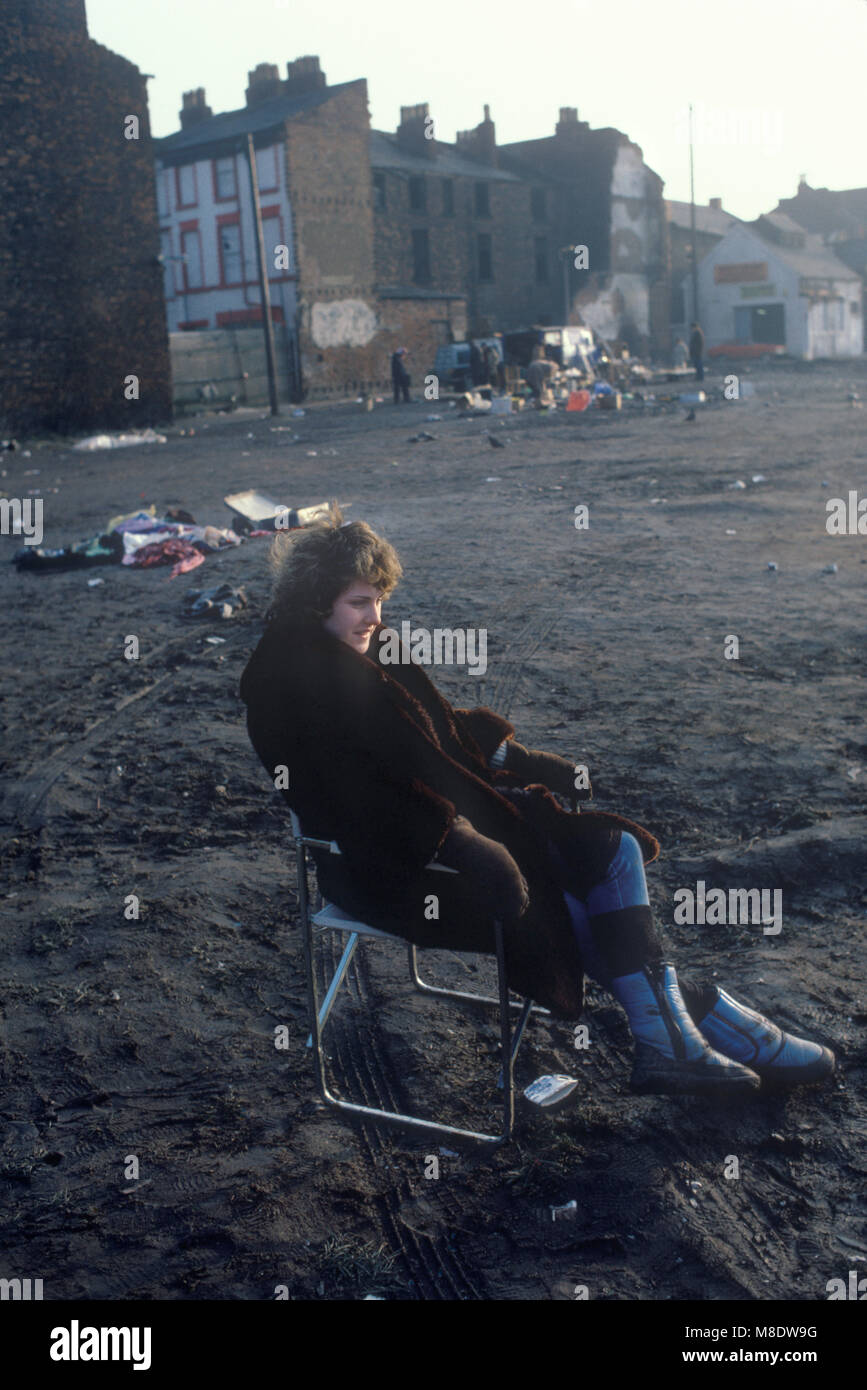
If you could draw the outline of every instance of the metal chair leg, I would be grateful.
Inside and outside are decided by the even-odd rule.
[[[491,1134],[424,1119],[397,1111],[390,1111],[342,1100],[330,1091],[326,1075],[322,1036],[335,1001],[358,943],[358,934],[353,932],[320,1008],[318,1001],[315,973],[314,944],[309,908],[306,853],[304,845],[298,845],[298,872],[299,898],[311,1032],[308,1043],[312,1050],[319,1094],[325,1103],[345,1113],[374,1122],[381,1121],[420,1134],[426,1134],[446,1139],[467,1139],[496,1148],[511,1139],[514,1127],[514,1060],[521,1037],[514,1044],[510,1026],[510,999],[505,967],[505,956],[502,926],[495,923],[498,973],[498,999],[489,1001],[499,1004],[504,1081],[503,1090],[503,1133]],[[465,997],[475,1002],[485,997],[422,986],[425,992],[444,994],[449,997]],[[522,1036],[531,1003],[526,1000],[518,1026]]]
[[[418,969],[417,948],[411,944],[407,947],[411,981],[420,992],[439,997],[462,1000],[467,1002],[499,1005],[499,996],[492,996],[431,985],[421,978]],[[531,1003],[530,1011],[535,1014],[550,1016],[550,1011],[542,1006]],[[510,999],[510,1007],[516,1009],[524,1009],[524,1001]]]
[[[514,1125],[514,1056],[510,1032],[509,993],[505,962],[505,951],[502,924],[496,920],[495,931],[499,993],[501,1041],[502,1071],[504,1075],[504,1135],[508,1140],[512,1136]]]

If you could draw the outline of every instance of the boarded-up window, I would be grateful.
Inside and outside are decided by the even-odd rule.
[[[189,289],[203,287],[202,261],[200,235],[198,230],[190,230],[182,233],[181,240],[181,253],[184,258],[185,286]]]
[[[216,175],[217,197],[221,199],[233,198],[237,196],[237,186],[235,161],[233,157],[227,157],[216,160]]]
[[[545,237],[535,238],[535,279],[537,283],[547,283],[549,278],[549,259],[547,242]]]
[[[424,284],[430,282],[430,258],[429,237],[427,229],[414,229],[412,233],[413,279],[416,284]]]
[[[714,268],[714,281],[719,284],[728,283],[760,283],[768,280],[768,262],[757,262],[758,263],[717,264]]]
[[[219,228],[219,238],[221,261],[223,273],[223,283],[228,284],[239,284],[242,279],[240,226],[236,224],[225,224]]]
[[[189,206],[196,203],[196,182],[194,165],[188,165],[177,168],[178,190],[178,200],[180,205]]]
[[[490,233],[479,233],[477,239],[478,261],[478,277],[480,281],[493,281],[492,242]]]
[[[424,177],[418,176],[409,178],[409,201],[410,209],[414,211],[426,211],[426,187]]]

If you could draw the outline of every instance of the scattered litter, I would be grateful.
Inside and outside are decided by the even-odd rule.
[[[767,562],[767,571],[777,571],[778,567],[776,562],[771,561]]]
[[[379,1295],[367,1294],[362,1301],[387,1301],[384,1297]]]
[[[415,444],[415,443],[435,440],[436,436],[426,431],[420,431],[419,433],[409,438],[408,442]]]
[[[441,415],[437,414],[432,414],[426,417],[428,422],[436,421],[440,421],[442,419]]]
[[[306,413],[303,409],[297,408],[292,410],[292,414],[293,418],[300,418],[305,416]]]
[[[553,1205],[549,1206],[549,1210],[552,1222],[556,1221],[558,1218],[573,1218],[577,1213],[577,1201],[573,1199],[567,1203],[557,1206]]]
[[[707,398],[704,390],[689,392],[681,392],[678,398],[680,403],[686,405],[693,405],[706,403]]]
[[[13,439],[9,439],[0,441],[0,451],[17,451],[20,447],[17,440]]]
[[[310,457],[316,457],[317,455],[317,451],[306,451],[307,456]]]
[[[23,471],[23,476],[35,476],[39,475],[41,470],[37,469],[32,469]],[[25,451],[24,457],[28,456],[29,451]]]
[[[460,1155],[456,1152],[440,1145],[439,1151],[439,1155],[451,1158],[458,1158]]]
[[[105,580],[100,577],[96,577],[89,580],[87,582],[88,587],[93,587],[104,584]]]
[[[545,1107],[551,1106],[564,1100],[574,1090],[578,1083],[577,1079],[559,1074],[546,1074],[533,1081],[523,1092],[524,1096],[533,1103]]]
[[[734,529],[727,528],[725,532],[726,536],[727,535],[733,536],[737,534],[736,530]]]
[[[752,475],[751,480],[753,484],[758,484],[767,481],[766,476],[759,473],[759,474]]]
[[[851,765],[847,771],[847,775],[853,782],[857,780],[861,770],[861,765]]]
[[[206,643],[213,645],[218,645],[225,644],[227,639],[215,636],[209,636],[204,639]]]
[[[224,619],[232,618],[236,610],[247,606],[246,592],[243,587],[234,587],[227,582],[209,589],[190,589],[185,597],[185,616],[199,617],[216,615]]]
[[[734,482],[727,485],[728,490],[737,489],[741,489],[741,490],[746,488],[746,484],[743,480],[738,480]]]
[[[829,480],[823,480],[821,484],[823,488],[831,486]]]
[[[497,476],[490,476],[485,479],[486,483],[491,483],[501,481],[501,478]]]
[[[156,433],[151,427],[142,431],[113,434],[99,434],[91,436],[79,441],[72,446],[74,450],[85,451],[90,451],[131,446],[149,443],[167,443],[167,436]]]
[[[831,563],[823,567],[822,573],[831,574],[836,574],[838,571],[838,567],[836,563]]]
[[[249,533],[273,532],[278,529],[295,529],[311,524],[318,516],[329,512],[328,504],[324,503],[297,509],[289,508],[254,488],[244,492],[224,496],[224,503],[233,513],[233,527],[236,532]],[[278,519],[282,524],[277,526]]]
[[[489,433],[488,433],[487,438],[491,447],[502,448],[507,446],[507,441],[500,439]]]
[[[592,398],[589,391],[583,389],[581,390],[573,390],[569,395],[566,406],[567,412],[582,412],[590,406]]]
[[[457,408],[463,412],[490,412],[491,408],[491,401],[482,397],[478,392],[472,392],[468,391],[461,394],[456,402]]]

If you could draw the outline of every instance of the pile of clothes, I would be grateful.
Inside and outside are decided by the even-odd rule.
[[[170,579],[198,567],[210,552],[241,543],[242,539],[232,530],[198,525],[188,512],[175,508],[169,508],[164,516],[157,517],[154,504],[148,508],[110,519],[103,533],[73,545],[54,550],[26,546],[12,557],[19,570],[57,570],[113,563],[144,568],[171,565]]]

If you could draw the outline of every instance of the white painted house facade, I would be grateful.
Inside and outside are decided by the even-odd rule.
[[[699,315],[708,350],[727,344],[770,344],[783,347],[789,355],[805,360],[854,357],[864,352],[861,278],[830,251],[819,238],[809,234],[783,214],[771,214],[751,224],[736,223],[698,264]],[[682,281],[687,304],[691,304],[691,284],[688,276]]]
[[[247,159],[240,149],[228,153],[202,152],[192,146],[184,163],[176,152],[171,164],[157,159],[156,178],[162,259],[169,331],[219,328],[262,322],[261,301],[258,277],[254,214]],[[295,327],[296,291],[291,208],[286,185],[286,163],[282,141],[255,149],[255,157],[273,321]]]

